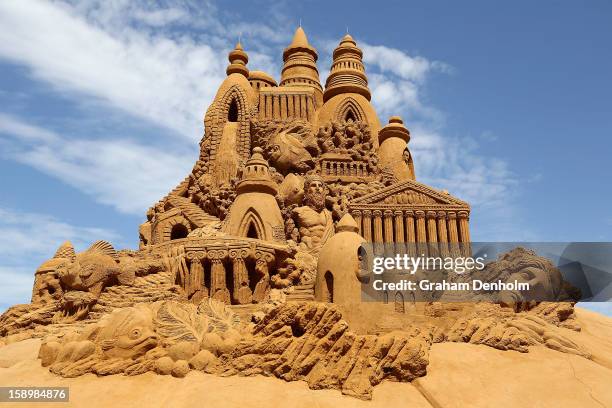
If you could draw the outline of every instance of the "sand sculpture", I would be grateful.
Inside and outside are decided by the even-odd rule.
[[[589,350],[566,336],[567,330],[578,331],[571,303],[536,303],[520,308],[521,302],[470,304],[412,303],[399,292],[379,304],[361,304],[360,285],[365,278],[359,268],[358,251],[361,243],[420,243],[436,253],[449,253],[455,244],[470,244],[468,203],[417,181],[409,145],[410,135],[401,118],[393,115],[383,127],[373,107],[360,48],[348,33],[333,52],[333,62],[324,88],[319,81],[316,52],[300,26],[284,54],[280,84],[264,72],[248,70],[248,56],[239,42],[230,53],[227,75],[205,115],[205,134],[200,144],[200,155],[189,175],[149,209],[139,231],[140,249],[116,251],[108,242],[99,241],[80,254],[67,242],[36,271],[31,304],[13,306],[0,317],[0,335],[4,344],[33,336],[44,339],[39,354],[43,365],[59,376],[72,377],[88,373],[137,375],[148,371],[182,377],[193,369],[221,375],[272,375],[288,381],[306,380],[311,388],[333,388],[362,399],[372,398],[372,387],[385,379],[406,382],[426,375],[430,345],[440,342],[465,342],[524,352],[536,344],[589,359]],[[500,259],[492,269],[499,275],[527,266],[546,276],[557,276],[554,268],[530,253],[519,253]]]

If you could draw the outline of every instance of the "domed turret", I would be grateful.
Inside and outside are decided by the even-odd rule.
[[[350,214],[345,214],[336,226],[336,233],[326,241],[320,251],[317,266],[317,277],[315,285],[315,300],[334,303],[347,307],[353,307],[361,303],[361,273],[359,251],[362,244],[366,242],[364,238],[359,235],[357,223]]]
[[[283,56],[284,65],[282,69],[281,76],[280,86],[305,86],[314,88],[317,100],[322,100],[322,88],[316,63],[318,56],[316,49],[309,44],[307,37],[302,27],[298,27],[291,43],[284,51]]]
[[[249,76],[249,71],[246,65],[248,62],[248,54],[244,51],[240,42],[238,42],[233,50],[228,54],[228,59],[230,63],[226,70],[226,74],[229,75],[233,73],[238,73],[243,75],[248,78]]]
[[[398,180],[415,179],[413,160],[407,145],[410,139],[410,132],[404,125],[402,119],[398,116],[393,116],[389,119],[389,123],[380,130],[378,136],[380,145],[378,150],[379,162],[379,167],[389,169]]]
[[[326,82],[326,88],[324,94],[324,101],[328,100],[334,96],[343,93],[354,93],[362,95],[369,101],[371,97],[366,74],[362,59],[363,54],[360,48],[358,48],[354,39],[347,33],[342,39],[339,45],[333,52],[333,61],[330,72]]]
[[[250,159],[246,162],[240,182],[236,185],[236,190],[238,194],[245,192],[256,191],[276,195],[278,187],[277,184],[273,181],[269,172],[269,165],[262,155],[263,151],[260,147],[255,147],[253,150],[253,154]]]

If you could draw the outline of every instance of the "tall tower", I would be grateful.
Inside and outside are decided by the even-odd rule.
[[[318,58],[317,50],[309,44],[307,37],[302,27],[298,27],[291,43],[283,52],[283,59],[284,63],[281,74],[280,86],[295,86],[310,87],[314,89],[317,106],[322,105],[323,96],[323,92],[316,63]]]
[[[333,61],[330,72],[326,82],[326,86],[324,94],[324,102],[341,93],[350,93],[362,95],[370,102],[371,96],[362,59],[363,54],[361,49],[357,47],[355,40],[347,33],[342,39],[340,43],[333,53]]]

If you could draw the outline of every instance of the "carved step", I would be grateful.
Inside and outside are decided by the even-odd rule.
[[[287,294],[287,301],[314,301],[314,283],[306,284],[294,286],[292,292]]]

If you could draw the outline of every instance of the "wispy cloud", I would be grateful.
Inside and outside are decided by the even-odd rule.
[[[5,154],[55,176],[92,196],[99,202],[112,205],[122,212],[141,213],[185,175],[197,154],[195,142],[201,135],[202,115],[224,76],[227,52],[240,31],[247,38],[250,66],[277,74],[280,67],[273,64],[290,38],[290,19],[277,10],[263,23],[223,15],[213,2],[198,4],[188,1],[163,1],[155,3],[120,0],[110,2],[54,3],[6,1],[0,3],[0,57],[26,66],[34,78],[52,85],[61,93],[68,93],[78,100],[93,97],[109,106],[162,127],[167,127],[184,137],[156,147],[134,138],[126,139],[113,134],[106,140],[83,137],[71,138],[13,117],[0,117],[0,125],[13,142]],[[389,47],[357,40],[363,51],[374,103],[383,122],[392,114],[401,114],[412,134],[410,145],[415,158],[418,179],[444,189],[473,204],[475,214],[513,214],[509,225],[521,230],[516,214],[518,183],[509,165],[502,157],[496,158],[483,153],[479,141],[468,137],[448,136],[444,114],[424,98],[426,87],[435,75],[445,75],[453,72],[451,65]],[[308,33],[313,42],[322,44],[320,66],[323,81],[329,64],[329,51],[337,45],[338,39],[317,38],[315,33]],[[181,152],[193,151],[191,158]]]
[[[84,192],[100,203],[112,206],[121,212],[142,215],[147,208],[164,195],[187,175],[197,155],[195,150],[191,156],[178,151],[170,146],[166,149],[158,148],[128,139],[89,139],[83,138],[68,140],[55,133],[23,122],[19,119],[5,114],[0,114],[0,142],[3,146],[2,156],[31,166],[43,172],[54,176],[66,183]]]

